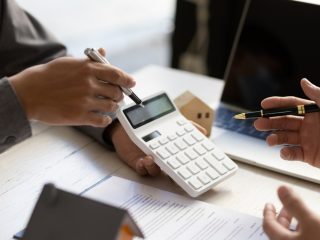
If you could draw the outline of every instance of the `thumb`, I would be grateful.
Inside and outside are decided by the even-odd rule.
[[[285,186],[281,186],[278,190],[278,195],[285,209],[293,216],[297,219],[299,223],[303,225],[303,224],[307,223],[310,218],[313,214],[298,195],[290,188]]]
[[[99,48],[98,50],[101,55],[105,57],[106,57],[106,52],[104,48]]]
[[[308,80],[305,78],[304,77],[301,81],[301,86],[303,90],[306,95],[307,96],[312,100],[316,102],[319,107],[320,105],[320,88],[313,84]]]

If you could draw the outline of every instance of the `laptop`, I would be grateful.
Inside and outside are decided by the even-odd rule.
[[[294,161],[285,161],[280,158],[280,147],[269,147],[264,140],[269,133],[256,131],[253,125],[253,121],[248,120],[244,121],[235,120],[231,118],[237,113],[261,109],[260,103],[262,99],[271,96],[287,96],[291,95],[306,98],[300,87],[300,79],[305,77],[320,87],[320,66],[319,62],[320,56],[320,5],[290,0],[247,0],[245,4],[224,76],[225,84],[220,103],[217,110],[212,132],[212,140],[220,147],[233,159],[317,183],[320,183],[320,170],[302,162]]]

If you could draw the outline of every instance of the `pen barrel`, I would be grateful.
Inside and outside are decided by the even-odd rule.
[[[263,113],[262,117],[271,117],[289,115],[294,115],[301,116],[306,114],[304,113],[319,112],[320,110],[320,108],[315,104],[310,104],[306,105],[299,105],[295,107],[289,108],[272,109],[268,110],[263,110],[262,109]]]
[[[251,112],[245,113],[245,119],[254,118],[258,118],[262,116],[262,114],[261,116],[262,111],[253,111],[255,112]]]
[[[318,112],[320,111],[320,109],[318,105],[316,104],[311,104],[307,105],[304,105],[305,113]]]
[[[295,106],[295,108],[281,109],[274,110],[276,109],[270,110],[263,110],[263,114],[262,117],[274,117],[278,116],[293,115],[301,115],[299,114],[298,114],[298,110]]]

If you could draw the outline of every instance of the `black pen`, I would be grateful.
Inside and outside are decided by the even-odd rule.
[[[92,48],[86,48],[84,52],[90,59],[96,62],[107,64],[110,64],[106,58],[101,55],[98,51]],[[131,89],[123,87],[120,86],[121,90],[137,104],[143,107],[142,101]]]
[[[273,109],[261,110],[252,112],[242,113],[236,115],[232,118],[244,120],[245,119],[257,118],[264,117],[264,118],[288,115],[294,115],[299,116],[303,115],[307,113],[315,112],[319,112],[320,110],[320,109],[317,104],[310,104],[306,105],[299,105],[295,107],[287,108],[281,108]]]

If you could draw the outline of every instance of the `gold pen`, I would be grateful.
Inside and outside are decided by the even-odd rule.
[[[317,104],[309,104],[305,105],[299,105],[295,107],[287,108],[282,108],[272,109],[262,110],[244,113],[237,114],[232,118],[243,120],[247,119],[265,117],[263,118],[290,115],[294,115],[299,116],[304,115],[307,113],[315,112],[319,112],[320,110],[320,109]]]

